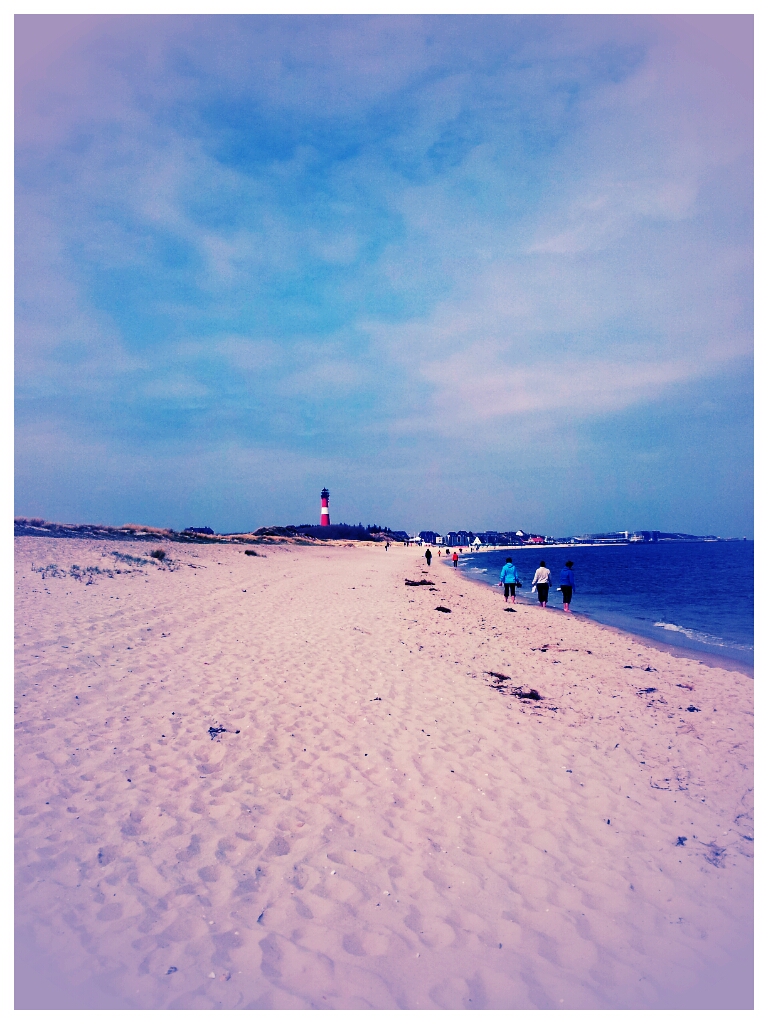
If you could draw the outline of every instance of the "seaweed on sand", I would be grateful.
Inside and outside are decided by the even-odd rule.
[[[521,687],[508,685],[510,677],[498,672],[486,671],[485,674],[491,676],[493,681],[487,684],[492,688],[507,696],[512,696],[522,700],[531,700],[538,701],[543,699],[537,690],[533,689],[526,691]]]

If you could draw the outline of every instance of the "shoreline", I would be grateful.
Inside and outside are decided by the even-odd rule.
[[[669,643],[609,624],[593,618],[587,614],[575,612],[574,615],[578,615],[604,628],[624,635],[631,636],[634,641],[655,650],[661,651],[677,658],[684,658],[697,661],[704,665],[742,674],[749,678],[754,680],[754,666],[725,656]]]
[[[582,616],[554,616],[521,604],[506,610],[494,591],[436,561],[427,573],[422,552],[360,544],[328,547],[277,545],[250,559],[239,546],[178,545],[164,565],[155,563],[133,542],[103,542],[16,538],[17,923],[22,936],[76,982],[138,1009],[643,1009],[672,998],[695,1005],[695,990],[740,944],[751,910],[751,679],[664,651]],[[745,1008],[752,995],[746,987],[728,998]]]
[[[603,627],[631,637],[636,641],[658,650],[667,651],[674,656],[694,658],[711,667],[721,667],[730,671],[739,672],[754,679],[754,655],[751,663],[723,654],[680,642],[676,643],[669,640],[636,631],[627,626],[604,621],[589,612],[572,610],[571,615],[579,617]],[[477,575],[462,570],[460,561],[459,570],[465,578],[493,591],[497,589],[495,585],[484,581]],[[537,602],[526,595],[525,597],[520,596],[520,602],[536,608]],[[552,606],[547,609],[553,612],[560,610]],[[440,561],[449,564],[441,557]]]

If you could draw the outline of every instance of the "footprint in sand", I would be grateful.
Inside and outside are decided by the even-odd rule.
[[[275,836],[265,850],[265,856],[286,856],[290,851],[290,847],[286,839],[282,836]]]

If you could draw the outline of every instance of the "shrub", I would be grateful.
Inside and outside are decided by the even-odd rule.
[[[164,560],[166,556],[166,553],[163,549],[159,548],[150,552],[150,556],[160,561]]]

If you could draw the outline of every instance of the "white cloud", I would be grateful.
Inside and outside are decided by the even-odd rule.
[[[407,447],[414,438],[450,438],[455,450],[496,451],[500,426],[555,436],[559,417],[581,422],[662,399],[682,384],[719,373],[750,352],[750,127],[740,88],[687,32],[644,19],[284,19],[240,23],[237,19],[140,18],[91,29],[44,74],[23,78],[19,94],[18,373],[26,416],[43,418],[52,396],[73,420],[121,408],[126,430],[183,430],[185,421],[153,415],[159,409],[208,409],[190,428],[239,442],[239,432],[261,431],[297,452],[308,434],[352,460],[360,439],[416,457]]]

